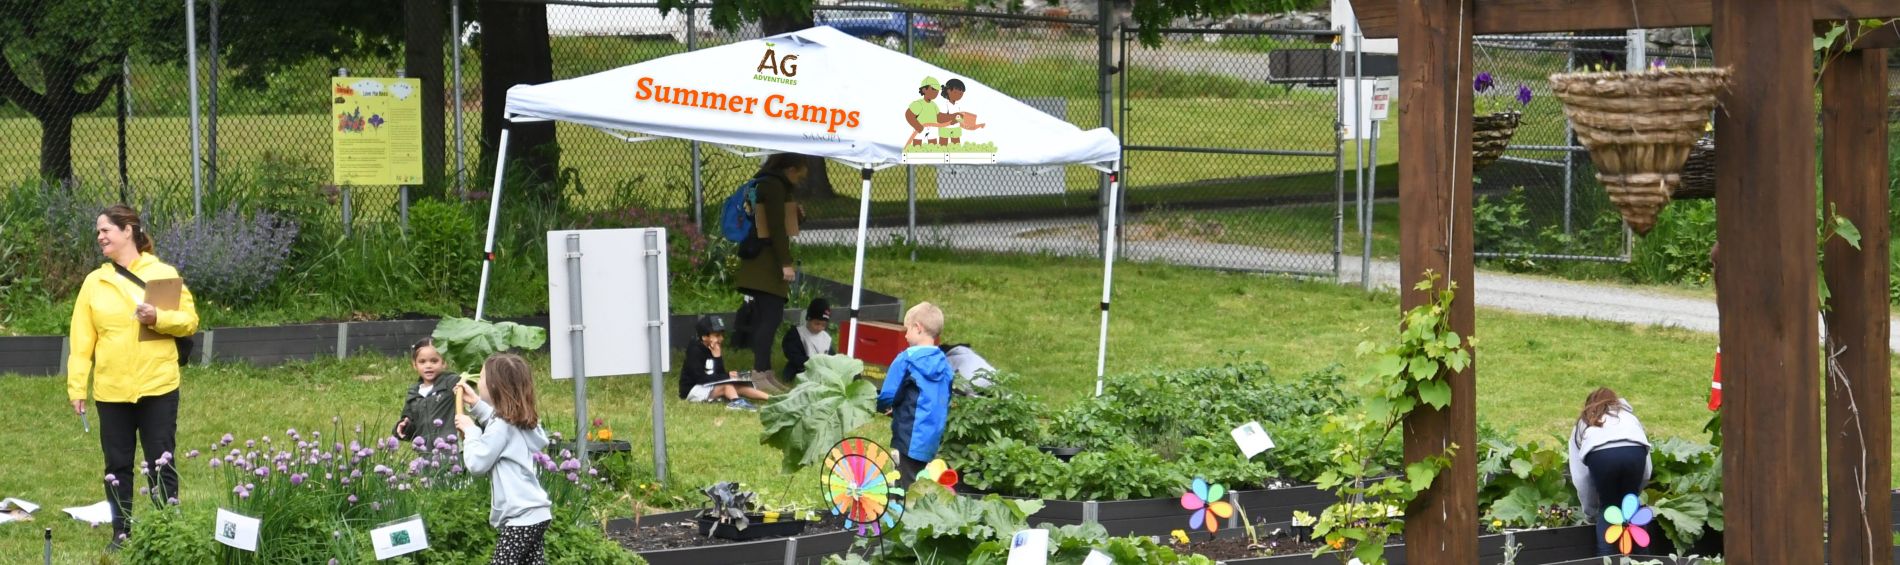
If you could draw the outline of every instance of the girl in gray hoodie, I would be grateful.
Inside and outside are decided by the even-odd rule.
[[[549,497],[539,482],[534,457],[548,445],[547,435],[539,425],[531,371],[524,360],[513,354],[496,354],[484,362],[478,390],[470,388],[465,381],[457,389],[474,415],[456,415],[456,426],[467,438],[463,443],[463,462],[471,473],[491,476],[491,505],[490,524],[500,530],[492,564],[544,564],[544,538],[552,517]]]

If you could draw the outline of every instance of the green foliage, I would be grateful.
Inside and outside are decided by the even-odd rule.
[[[1070,499],[1076,496],[1066,465],[1051,454],[1015,438],[1003,437],[967,449],[964,457],[952,460],[964,484],[977,489],[1009,495],[1059,499]]]
[[[871,382],[858,378],[864,369],[862,361],[839,355],[813,356],[794,390],[759,410],[763,429],[761,443],[780,449],[783,455],[780,468],[789,473],[820,462],[834,445],[858,428],[870,422],[875,415],[877,389]]]
[[[1568,526],[1585,523],[1573,489],[1567,479],[1568,458],[1566,450],[1542,446],[1539,442],[1518,443],[1500,439],[1486,439],[1479,443],[1478,468],[1482,486],[1479,493],[1479,506],[1484,512],[1483,520],[1494,528],[1531,528]]]
[[[469,274],[480,272],[482,236],[481,227],[469,206],[438,199],[421,199],[410,208],[409,239],[417,276],[432,296],[463,297],[474,295],[479,280]]]
[[[827,558],[827,565],[908,564],[958,565],[1001,564],[1008,562],[1008,539],[1019,531],[1029,528],[1027,517],[1043,507],[1040,501],[1004,499],[993,494],[982,498],[961,497],[934,483],[922,482],[912,486],[906,501],[909,506],[898,525],[876,542],[861,539],[851,555]],[[1103,551],[1120,564],[1161,565],[1185,564],[1212,565],[1213,561],[1198,555],[1180,556],[1149,537],[1109,538],[1099,524],[1055,527],[1047,524],[1038,527],[1050,530],[1050,564],[1078,565],[1093,551]]]
[[[1178,496],[1190,478],[1179,465],[1173,464],[1149,448],[1125,442],[1106,450],[1090,450],[1076,456],[1068,463],[1068,470],[1079,496],[1093,500],[1124,500]]]
[[[1667,438],[1652,443],[1651,456],[1652,479],[1643,496],[1654,509],[1665,536],[1678,548],[1688,548],[1710,531],[1724,531],[1724,522],[1720,450],[1713,446],[1676,438]]]
[[[1712,200],[1674,201],[1659,214],[1655,226],[1650,233],[1638,240],[1626,272],[1633,281],[1648,284],[1706,284],[1710,282],[1711,270],[1710,251],[1715,241],[1715,210]]]
[[[1019,377],[1008,372],[990,375],[993,385],[976,395],[957,397],[951,402],[955,417],[947,420],[939,451],[941,459],[961,465],[972,460],[969,452],[978,445],[1005,438],[1013,438],[1033,445],[1037,443],[1041,431],[1037,416],[1044,410],[1042,402],[1035,397],[1016,391],[1013,386]],[[969,390],[967,386],[959,383],[959,389]]]
[[[471,319],[449,317],[440,321],[432,334],[436,349],[442,355],[449,366],[466,375],[477,375],[488,357],[497,353],[513,351],[533,351],[545,344],[547,339],[547,329],[506,322],[497,323]]]
[[[1477,197],[1473,207],[1474,249],[1499,253],[1503,255],[1501,262],[1506,269],[1515,272],[1527,271],[1537,265],[1524,255],[1535,251],[1535,234],[1529,220],[1525,215],[1526,205],[1524,187],[1514,187],[1502,197],[1487,195]]]
[[[1448,445],[1443,452],[1394,468],[1381,459],[1386,445],[1406,417],[1422,405],[1442,410],[1451,403],[1450,386],[1444,375],[1464,370],[1470,364],[1472,343],[1451,329],[1450,319],[1456,286],[1455,280],[1436,290],[1440,276],[1429,270],[1413,290],[1432,293],[1433,301],[1408,310],[1403,319],[1396,343],[1381,345],[1370,341],[1360,344],[1358,354],[1375,358],[1371,371],[1354,382],[1362,397],[1362,409],[1338,412],[1329,417],[1323,431],[1338,440],[1330,454],[1333,465],[1315,481],[1320,488],[1333,491],[1340,501],[1327,508],[1314,527],[1314,536],[1324,538],[1328,545],[1316,551],[1315,556],[1332,549],[1343,563],[1353,558],[1372,565],[1384,562],[1383,548],[1390,536],[1403,532],[1403,522],[1397,513],[1431,486],[1438,474],[1448,467],[1457,445]]]

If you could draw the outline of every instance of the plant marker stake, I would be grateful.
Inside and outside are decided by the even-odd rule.
[[[1103,288],[1100,306],[1101,316],[1099,332],[1095,395],[1099,397],[1103,394],[1110,301],[1112,284],[1112,272],[1117,249],[1118,194],[1120,190],[1119,174],[1120,162],[1115,162],[1109,175],[1110,187],[1108,198],[1109,218],[1106,239],[1106,248],[1103,254],[1104,266]]]

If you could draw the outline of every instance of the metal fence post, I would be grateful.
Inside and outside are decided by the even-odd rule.
[[[1334,245],[1332,250],[1333,272],[1336,282],[1340,281],[1343,249],[1344,187],[1344,163],[1343,148],[1347,123],[1344,83],[1346,76],[1346,50],[1344,27],[1335,27],[1338,63],[1335,84],[1336,103],[1335,138],[1335,181],[1336,203]]]
[[[353,217],[352,202],[352,187],[346,185],[340,189],[341,193],[341,217],[344,237],[349,237],[352,232]]]
[[[453,117],[454,127],[453,136],[455,151],[455,185],[458,196],[466,196],[466,166],[465,159],[462,60],[462,25],[460,5],[461,0],[450,0],[452,24],[451,39],[451,58],[453,77]]]
[[[695,227],[704,232],[704,188],[701,145],[697,140],[689,143],[693,214]],[[686,49],[689,53],[697,49],[696,3],[689,3],[683,7],[686,24]]]
[[[1563,213],[1564,231],[1567,236],[1574,236],[1574,179],[1575,173],[1574,164],[1576,140],[1569,121],[1564,119],[1562,127],[1562,139],[1567,149],[1563,154]],[[1568,50],[1566,58],[1565,73],[1574,72],[1576,61],[1576,50],[1574,46]]]
[[[1365,101],[1367,84],[1364,79],[1362,42],[1364,37],[1355,27],[1351,44],[1353,51],[1354,100],[1353,129],[1355,140],[1355,171],[1356,197],[1359,201],[1356,222],[1362,234],[1369,234],[1368,225],[1370,201],[1368,197],[1370,186],[1366,179],[1367,169],[1367,143],[1372,133],[1369,129],[1371,120],[1366,117]],[[1344,226],[1343,221],[1339,224],[1340,234],[1336,237],[1343,243],[1343,230]],[[1371,159],[1372,167],[1377,167],[1377,158],[1374,154]],[[1370,280],[1366,272],[1362,270],[1361,279]]]
[[[195,0],[185,0],[186,18],[187,61],[188,73],[189,135],[191,167],[193,191],[193,219],[202,216],[203,183],[201,162],[199,99]]]
[[[906,235],[907,242],[910,246],[910,261],[915,262],[917,258],[917,238],[916,234],[917,212],[917,179],[915,167],[909,165],[905,166],[906,174],[908,210]],[[904,46],[906,55],[915,57],[914,39],[915,33],[913,13],[907,9],[904,13],[904,23],[905,33]]]
[[[1113,104],[1111,94],[1111,74],[1118,71],[1112,66],[1111,25],[1114,4],[1109,2],[1098,3],[1097,34],[1097,91],[1101,126],[1118,131],[1113,125]],[[1101,208],[1098,214],[1098,256],[1105,256],[1109,251],[1107,221],[1117,211],[1108,209],[1110,200],[1109,191],[1115,189],[1107,173],[1099,174],[1098,191]],[[1121,169],[1128,169],[1126,156],[1123,157]]]
[[[219,101],[220,91],[220,20],[219,16],[220,0],[209,0],[210,18],[209,25],[208,84],[208,98],[206,152],[207,174],[205,183],[209,191],[217,191],[219,171],[219,144],[218,139],[220,107]]]

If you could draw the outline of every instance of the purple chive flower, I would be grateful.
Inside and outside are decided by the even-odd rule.
[[[411,473],[418,473],[422,467],[426,462],[421,459],[415,459],[410,461],[409,468]]]
[[[360,469],[353,469],[350,474],[350,478],[361,478],[362,474]]]
[[[560,453],[561,458],[566,459],[572,459],[573,457],[571,451],[565,449]]]
[[[170,505],[175,506],[179,504],[179,500],[175,497],[169,497],[167,500],[167,504]]]
[[[393,470],[386,466],[380,464],[374,467],[373,472],[387,476],[393,473]]]
[[[256,440],[247,440],[245,443],[246,449],[255,449],[256,445]]]
[[[348,496],[347,501],[351,504],[356,504],[359,500],[357,496],[353,494]]]
[[[230,445],[234,440],[232,434],[227,433],[222,436],[220,443],[220,447]]]
[[[117,480],[116,475],[109,473],[104,476],[104,481],[109,482],[116,482]]]
[[[186,459],[194,459],[200,456],[201,454],[200,450],[193,449],[186,454]]]
[[[372,511],[380,511],[381,507],[380,502],[372,502],[371,505]]]
[[[444,421],[438,418],[433,420],[433,425],[438,427],[443,425]]]
[[[388,437],[385,443],[387,448],[393,450],[397,448],[399,444],[399,440],[394,437]]]
[[[575,473],[568,473],[567,477],[570,482],[577,483],[580,481],[579,476]]]
[[[333,473],[327,472],[324,475],[324,479],[327,481],[335,479]]]
[[[341,485],[348,485],[351,483],[351,479],[349,477],[345,477],[339,480]]]
[[[451,465],[450,473],[455,474],[460,474],[463,472],[463,468],[459,464]]]
[[[594,468],[589,468],[588,473],[590,477],[597,477],[599,473],[598,474],[598,469]]]
[[[1493,76],[1488,72],[1482,72],[1477,74],[1474,80],[1474,91],[1481,93],[1486,92],[1495,87],[1495,81]]]
[[[328,563],[328,565],[339,565],[339,560],[335,558],[331,558]]]
[[[1666,60],[1662,58],[1655,58],[1650,63],[1650,68],[1653,70],[1661,70],[1667,68]]]
[[[1519,83],[1517,92],[1516,99],[1521,105],[1528,105],[1532,99],[1533,95],[1532,90],[1527,86]]]
[[[216,458],[212,458],[208,461],[210,468],[215,469],[222,467],[222,460]]]
[[[256,468],[254,474],[259,477],[268,477],[270,473],[269,468],[260,466]]]
[[[290,483],[294,486],[300,486],[304,481],[304,475],[299,473],[300,474],[292,474],[290,478]]]

